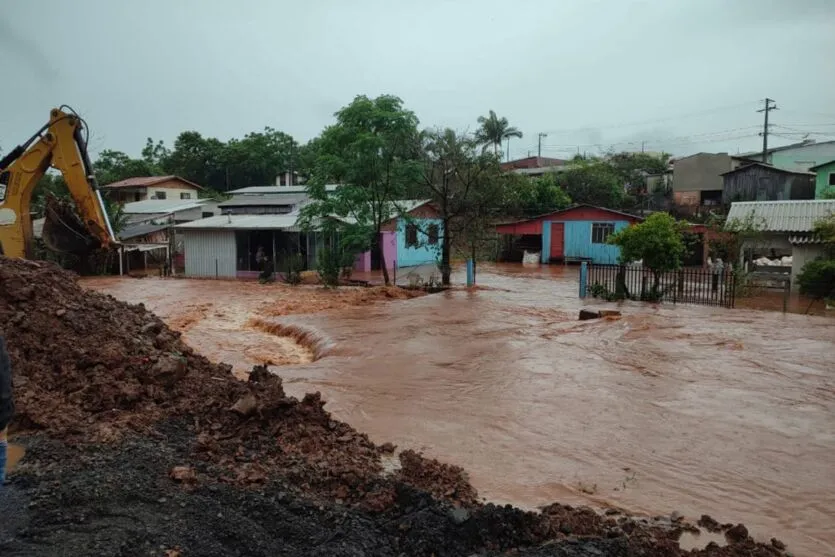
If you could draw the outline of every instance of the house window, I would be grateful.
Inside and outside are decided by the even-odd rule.
[[[606,244],[608,239],[614,232],[614,223],[592,223],[592,243],[599,244]]]
[[[186,200],[187,199],[191,199],[191,193],[189,192],[181,192],[180,195],[180,199]]]
[[[212,212],[204,212],[206,211],[202,212],[202,217],[200,218],[209,218],[214,216],[214,213]]]
[[[831,186],[835,186],[835,173],[830,173],[828,177],[828,185]]]
[[[417,225],[413,224],[407,224],[405,230],[405,241],[406,247],[418,247],[418,230]]]
[[[158,199],[163,200],[167,198],[167,193],[163,191],[156,191],[154,194],[153,199]]]
[[[437,245],[439,241],[439,229],[438,225],[434,224],[429,225],[427,234],[428,238],[428,244],[433,245]]]

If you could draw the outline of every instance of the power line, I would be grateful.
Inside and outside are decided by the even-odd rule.
[[[554,134],[566,133],[582,131],[587,131],[591,129],[611,129],[637,126],[689,118],[738,108],[749,107],[756,101],[748,101],[748,102],[729,105],[678,115],[647,120],[630,122],[610,125],[591,125],[575,128],[570,128],[546,130],[545,133]]]

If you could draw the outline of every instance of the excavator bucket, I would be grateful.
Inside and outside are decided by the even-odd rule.
[[[101,247],[100,242],[90,235],[70,201],[62,201],[49,194],[46,199],[45,216],[42,238],[46,246],[52,251],[84,255],[95,251]]]

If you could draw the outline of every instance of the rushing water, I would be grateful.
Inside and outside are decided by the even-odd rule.
[[[291,395],[319,389],[334,414],[380,442],[388,441],[464,467],[483,498],[531,508],[554,501],[615,505],[638,513],[661,514],[676,511],[693,519],[706,512],[721,521],[744,522],[758,539],[777,536],[799,555],[835,555],[835,319],[778,313],[679,306],[622,305],[623,318],[578,322],[577,271],[556,266],[530,270],[516,266],[481,271],[478,281],[490,289],[452,292],[410,300],[271,320],[319,332],[327,349],[319,360],[279,369]],[[129,301],[141,301],[173,320],[187,308],[206,304],[185,337],[196,349],[243,367],[253,363],[252,351],[281,351],[276,342],[289,342],[243,326],[247,315],[256,315],[268,296],[267,290],[220,282],[108,280],[90,284]]]

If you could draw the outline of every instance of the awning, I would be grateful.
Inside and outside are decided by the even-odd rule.
[[[161,249],[168,249],[170,245],[166,244],[122,244],[122,248],[125,252],[134,251],[144,252],[156,250]]]

